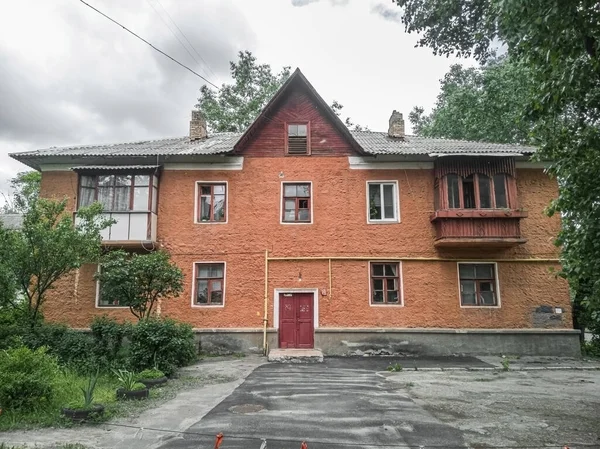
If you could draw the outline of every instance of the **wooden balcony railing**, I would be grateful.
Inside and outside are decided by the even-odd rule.
[[[526,239],[522,237],[520,227],[520,220],[527,217],[527,213],[519,210],[499,210],[453,209],[451,210],[440,210],[433,213],[430,218],[436,229],[436,238],[434,243],[436,247],[454,247],[458,248],[467,247],[510,247],[526,243]]]

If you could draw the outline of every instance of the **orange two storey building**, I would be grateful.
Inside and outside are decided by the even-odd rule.
[[[557,192],[557,184],[544,173],[544,164],[530,161],[532,147],[405,136],[402,114],[392,113],[388,132],[348,131],[298,69],[274,96],[253,124],[243,133],[208,134],[202,114],[193,111],[189,137],[120,144],[55,148],[16,154],[12,157],[42,172],[42,196],[67,199],[72,210],[99,200],[116,223],[103,234],[106,248],[122,247],[132,251],[168,250],[185,275],[185,292],[178,298],[161,303],[159,313],[194,325],[203,350],[232,351],[261,351],[266,348],[321,348],[325,354],[357,354],[373,348],[396,353],[445,354],[505,354],[578,355],[578,333],[573,330],[568,285],[551,271],[558,269],[558,251],[553,242],[560,226],[559,217],[549,218],[542,211]],[[84,329],[99,313],[130,320],[133,316],[113,298],[106,297],[93,278],[97,266],[85,266],[60,281],[43,310],[48,319]]]

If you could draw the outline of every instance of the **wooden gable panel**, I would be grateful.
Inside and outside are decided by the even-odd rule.
[[[266,115],[266,119],[262,126],[240,152],[243,156],[266,157],[280,157],[285,156],[285,143],[286,135],[285,124],[292,122],[310,122],[310,132],[311,152],[312,156],[344,156],[357,154],[348,141],[335,127],[305,92],[298,90],[293,90],[272,113]]]

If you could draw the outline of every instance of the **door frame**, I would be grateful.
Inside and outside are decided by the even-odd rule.
[[[318,318],[319,314],[318,305],[319,289],[317,288],[312,289],[308,288],[274,288],[274,293],[273,326],[275,329],[279,330],[279,312],[280,294],[291,293],[313,293],[313,329],[315,330],[319,327]]]

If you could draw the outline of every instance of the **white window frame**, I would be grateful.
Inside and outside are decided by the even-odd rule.
[[[400,204],[399,185],[397,180],[368,180],[366,183],[366,215],[368,224],[385,224],[400,223]],[[393,192],[394,196],[394,218],[371,219],[370,216],[369,191],[369,187],[371,184],[390,185],[394,186]],[[381,199],[383,203],[383,189],[381,186]],[[383,213],[384,207],[382,207],[382,215]]]
[[[368,262],[368,278],[369,292],[368,299],[370,307],[382,307],[386,308],[393,307],[404,307],[403,280],[403,264],[401,260],[372,260]],[[372,301],[372,293],[371,270],[371,264],[377,264],[386,263],[390,263],[398,264],[399,274],[399,285],[400,301],[397,305],[392,303],[374,304]]]
[[[457,269],[458,292],[458,296],[459,304],[460,308],[471,309],[497,309],[501,308],[501,299],[499,283],[499,277],[498,266],[497,262],[489,261],[463,261],[457,262],[456,271]],[[472,265],[475,264],[479,264],[494,265],[495,285],[496,289],[497,305],[493,306],[469,305],[463,305],[461,295],[460,269],[460,265]]]
[[[96,279],[96,289],[95,308],[98,309],[129,309],[129,306],[125,306],[119,305],[120,306],[108,305],[101,305],[99,304],[100,296],[100,281]],[[101,266],[99,263],[97,266],[97,271],[99,274],[101,270]]]
[[[195,182],[194,210],[194,214],[193,218],[194,224],[209,225],[222,225],[228,223],[229,201],[228,181],[210,180],[200,180]],[[198,221],[199,194],[200,185],[204,185],[211,184],[225,184],[225,203],[226,207],[225,214],[225,221],[221,222],[211,221],[203,222],[205,221]]]
[[[226,299],[227,278],[227,262],[223,261],[206,261],[202,260],[193,262],[192,271],[192,284],[191,307],[194,308],[201,309],[220,308],[224,308]],[[195,302],[196,284],[196,268],[197,264],[223,264],[223,301],[221,305],[215,305],[211,304],[203,305],[198,304]]]
[[[281,181],[279,204],[280,202],[279,214],[280,224],[287,225],[310,225],[314,224],[314,195],[315,197],[312,181],[302,181],[304,180],[293,181],[288,180],[288,181]],[[283,220],[283,211],[284,207],[283,203],[284,193],[284,184],[310,184],[310,222],[287,222]]]

